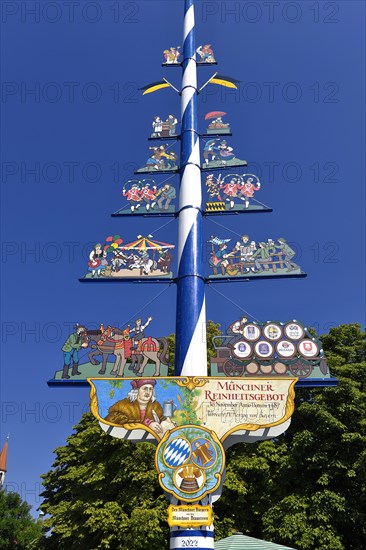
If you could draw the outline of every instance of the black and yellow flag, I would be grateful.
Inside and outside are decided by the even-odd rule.
[[[144,95],[166,88],[171,87],[171,85],[167,82],[164,80],[160,80],[162,81],[155,82],[145,86],[139,89],[143,90],[143,95]]]
[[[216,73],[209,81],[208,83],[211,84],[215,84],[230,88],[237,89],[237,85],[240,81],[233,78],[221,75],[220,75]]]
[[[202,87],[204,87],[208,84],[214,84],[234,89],[237,89],[237,85],[240,81],[233,78],[221,75],[215,73],[207,83]],[[170,83],[165,79],[147,85],[140,88],[143,92],[143,95],[149,94],[162,89],[171,87],[178,92],[177,88]]]

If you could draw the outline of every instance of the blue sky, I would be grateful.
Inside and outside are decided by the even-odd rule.
[[[62,365],[61,348],[74,322],[124,324],[146,306],[143,315],[152,315],[154,333],[161,336],[175,331],[175,289],[161,285],[82,285],[77,280],[85,271],[85,257],[91,246],[111,234],[121,234],[125,240],[133,240],[140,233],[151,233],[160,241],[177,242],[177,220],[162,228],[169,219],[118,219],[109,216],[122,205],[121,186],[146,159],[153,115],[180,114],[179,97],[170,89],[142,98],[137,88],[164,76],[179,84],[180,70],[161,68],[163,49],[181,44],[183,4],[180,0],[171,1],[91,2],[81,0],[72,7],[60,2],[2,2],[2,292],[1,445],[10,432],[8,488],[19,491],[35,508],[39,505],[40,475],[48,470],[53,460],[52,450],[64,442],[88,406],[88,389],[49,389],[45,383]],[[226,110],[233,134],[231,141],[239,158],[247,159],[251,170],[261,176],[262,188],[257,198],[274,209],[270,214],[213,217],[205,220],[205,238],[213,234],[233,238],[246,232],[256,241],[284,236],[297,247],[299,263],[309,276],[305,279],[222,284],[207,290],[207,317],[226,326],[245,310],[260,321],[298,319],[324,333],[335,324],[365,321],[364,276],[364,148],[364,3],[356,1],[320,2],[244,2],[199,0],[196,7],[197,43],[212,43],[220,73],[242,80],[237,94],[213,87],[200,97],[199,108],[202,131],[204,114],[211,110]],[[201,68],[199,77],[202,84],[212,75],[212,68]]]

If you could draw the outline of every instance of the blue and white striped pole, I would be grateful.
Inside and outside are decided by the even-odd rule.
[[[178,256],[176,339],[175,366],[175,375],[198,376],[207,376],[206,320],[203,263],[202,210],[201,172],[200,167],[200,149],[197,119],[197,76],[195,36],[194,0],[185,0],[183,48],[183,73],[181,95],[181,147],[180,170],[179,225]],[[194,548],[201,550],[214,549],[214,538],[213,525],[193,529],[172,527],[170,534],[170,549]]]
[[[177,299],[176,332],[175,375],[207,376],[206,318],[203,267],[202,208],[201,174],[200,165],[200,149],[197,119],[197,75],[195,35],[194,0],[185,0],[183,50],[183,73],[181,95],[181,147],[180,170],[179,225],[178,254]]]
[[[214,550],[214,533],[213,524],[212,526],[197,528],[184,528],[172,527],[170,533],[170,550],[176,550],[186,548],[194,548],[197,550]],[[207,496],[198,503],[204,506],[211,505],[211,497]],[[186,503],[179,503],[175,498],[172,503],[175,507],[178,504],[182,504],[186,505]]]
[[[170,535],[170,550],[176,550],[186,548],[194,548],[197,550],[214,550],[214,538],[213,529],[207,528],[207,530],[199,529],[182,529],[172,528]]]

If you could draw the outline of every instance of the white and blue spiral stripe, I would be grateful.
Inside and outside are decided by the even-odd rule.
[[[179,206],[180,208],[179,221],[178,264],[177,297],[176,356],[175,375],[207,375],[207,354],[205,333],[206,327],[206,321],[203,264],[202,213],[201,209],[202,203],[199,136],[197,129],[197,73],[195,45],[194,0],[185,0],[184,34],[183,51],[183,72],[181,96],[181,173]]]
[[[197,550],[214,550],[214,528],[212,524],[211,526],[203,526],[196,528],[172,527],[170,534],[170,550],[175,550],[185,548],[194,548]],[[213,500],[210,495],[196,503],[202,506],[211,506]],[[171,504],[175,506],[186,504],[172,497],[171,500]]]
[[[193,547],[197,550],[209,550],[214,549],[214,532],[209,528],[203,529],[178,529],[171,533],[170,544],[170,550],[174,550],[189,547]],[[191,541],[194,546],[189,546],[189,541]]]
[[[201,172],[200,167],[200,150],[197,119],[197,73],[195,39],[194,0],[185,0],[184,32],[183,41],[183,73],[181,95],[181,137],[179,219],[177,303],[175,374],[190,376],[207,376],[206,320],[203,265],[202,210]],[[203,550],[214,549],[214,540],[213,525],[197,529],[171,528],[170,539],[170,550],[180,549],[188,546]]]

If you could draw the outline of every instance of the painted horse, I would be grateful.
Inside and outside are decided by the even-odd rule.
[[[112,373],[123,377],[128,357],[131,357],[131,364],[129,368],[138,376],[142,376],[145,367],[149,361],[155,363],[155,371],[153,376],[159,376],[161,363],[167,364],[169,360],[168,349],[168,343],[166,339],[161,337],[157,338],[150,337],[146,337],[139,340],[137,349],[132,348],[132,341],[127,334],[127,330],[123,331],[116,328],[113,331],[113,338],[116,342],[116,349],[120,349],[119,346],[122,346],[118,363],[116,358],[116,363]]]
[[[92,365],[99,365],[100,361],[95,357],[102,355],[102,365],[98,373],[101,375],[105,374],[109,354],[113,354],[116,355],[116,361],[119,353],[116,349],[116,343],[112,336],[113,332],[112,327],[109,327],[105,330],[88,330],[87,333],[90,342],[95,342],[89,346],[93,349],[88,355],[90,361]]]
[[[116,358],[114,366],[110,374],[122,377],[126,366],[127,360],[131,359],[130,369],[134,371],[138,376],[141,376],[146,365],[149,360],[155,364],[155,371],[154,376],[159,376],[161,361],[167,364],[169,359],[168,354],[168,341],[164,338],[153,338],[151,337],[140,339],[138,349],[133,349],[133,343],[129,335],[129,331],[110,326],[105,330],[88,330],[88,336],[90,341],[95,341],[95,344],[91,345],[93,350],[88,355],[90,362],[94,365],[98,365],[101,363],[94,357],[102,354],[102,366],[98,373],[101,375],[105,374],[109,354],[114,354]]]

